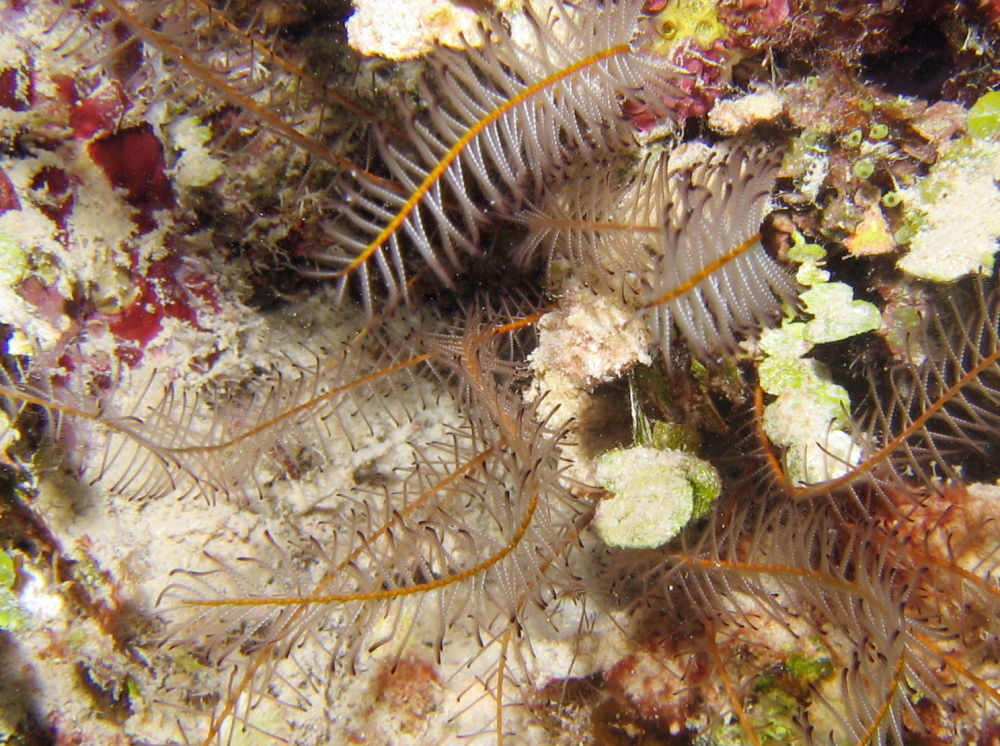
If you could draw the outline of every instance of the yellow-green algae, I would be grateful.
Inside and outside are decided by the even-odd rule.
[[[967,121],[970,134],[975,137],[983,139],[992,138],[1000,134],[1000,91],[990,91],[979,98],[970,109]]]
[[[809,484],[835,478],[857,458],[856,448],[848,431],[849,393],[831,380],[825,366],[805,355],[817,344],[842,340],[881,327],[881,316],[874,304],[854,299],[853,290],[846,284],[829,281],[829,273],[821,267],[825,252],[819,245],[806,242],[800,234],[794,234],[790,257],[802,262],[797,274],[798,281],[808,287],[800,296],[806,313],[814,317],[805,321],[790,315],[778,329],[764,330],[759,345],[766,356],[758,368],[761,388],[776,399],[764,409],[763,428],[773,444],[786,448],[786,466],[789,477],[794,483]]]
[[[0,285],[8,287],[14,287],[25,279],[29,270],[29,264],[28,257],[22,244],[15,238],[0,230]]]
[[[15,577],[15,569],[12,559],[4,552],[0,550],[0,630],[17,631],[24,628],[27,618],[24,612],[19,606],[13,588]]]
[[[608,546],[627,549],[646,549],[661,546],[671,539],[691,520],[704,516],[721,491],[721,478],[713,466],[707,462],[681,450],[655,448],[643,445],[609,451],[597,460],[596,478],[601,486],[614,493],[613,497],[603,500],[597,507],[594,524],[598,536]]]

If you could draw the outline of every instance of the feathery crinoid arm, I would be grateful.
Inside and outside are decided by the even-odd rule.
[[[995,576],[996,540],[969,503],[937,515],[941,505],[886,523],[860,512],[838,511],[826,502],[805,504],[780,500],[774,508],[741,508],[725,520],[687,536],[682,548],[669,552],[670,571],[661,574],[660,584],[681,587],[685,601],[710,619],[710,647],[730,645],[750,628],[775,636],[783,626],[792,638],[815,640],[831,665],[831,674],[804,692],[797,721],[805,731],[815,729],[819,742],[870,746],[907,743],[909,733],[931,727],[940,713],[956,711],[955,731],[977,727],[980,718],[993,719],[1000,703],[995,668],[984,660],[982,640],[991,632],[998,605]],[[761,733],[767,724],[754,704],[754,689],[746,677],[759,674],[759,669],[741,667],[738,659],[717,657],[716,663],[733,681],[729,703],[744,729]]]
[[[252,503],[261,496],[261,482],[286,474],[302,449],[309,449],[312,459],[326,463],[325,444],[348,442],[357,435],[360,409],[389,419],[402,417],[393,386],[426,356],[374,355],[357,345],[342,343],[327,364],[302,364],[287,360],[263,376],[246,380],[219,380],[197,388],[177,384],[166,371],[136,372],[126,369],[116,373],[117,389],[109,393],[90,394],[89,386],[72,376],[60,380],[51,374],[0,370],[0,408],[7,413],[14,428],[27,411],[44,412],[48,438],[74,456],[84,480],[127,498],[140,500],[195,496],[213,502],[221,497]]]
[[[305,533],[279,526],[284,535],[269,534],[254,559],[211,558],[206,571],[179,571],[161,596],[161,611],[171,620],[170,644],[194,645],[233,674],[232,690],[214,711],[206,742],[215,742],[233,721],[253,720],[245,701],[264,693],[294,703],[309,695],[309,688],[288,685],[289,678],[325,685],[332,667],[349,669],[378,660],[395,666],[410,647],[432,651],[440,660],[473,639],[479,642],[471,662],[462,664],[451,687],[477,689],[479,696],[497,700],[497,715],[517,698],[504,641],[525,634],[527,616],[545,609],[563,585],[574,582],[569,557],[576,547],[590,507],[561,484],[560,446],[566,430],[543,418],[520,398],[523,371],[501,351],[516,323],[493,329],[473,322],[459,335],[430,338],[420,363],[388,374],[418,384],[418,371],[457,382],[455,394],[439,392],[434,405],[440,432],[426,439],[419,428],[397,427],[401,441],[374,482],[347,484],[327,501],[329,518]]]
[[[1000,298],[996,276],[989,278],[974,277],[961,290],[942,293],[927,312],[914,341],[924,359],[900,364],[890,369],[888,386],[873,383],[872,410],[868,427],[886,447],[896,447],[896,470],[930,474],[954,480],[979,461],[978,470],[996,460],[997,439],[1000,434]]]
[[[664,212],[662,241],[652,271],[646,279],[646,300],[655,333],[667,355],[674,323],[693,350],[706,359],[715,359],[720,353],[736,351],[740,338],[774,322],[780,315],[782,301],[794,302],[798,287],[790,273],[768,254],[760,240],[760,225],[765,216],[779,161],[773,156],[762,157],[737,147],[722,160],[715,160],[676,172],[666,181],[667,203]]]
[[[639,162],[628,156],[609,162],[578,164],[561,184],[549,190],[538,203],[525,208],[515,218],[527,227],[527,234],[511,255],[519,266],[530,266],[540,253],[548,265],[557,258],[568,261],[575,276],[591,288],[608,292],[634,306],[641,298],[642,288],[640,279],[652,270],[652,259],[660,242],[662,213],[665,199],[665,169],[658,167],[666,158],[666,152],[658,146],[648,150]]]
[[[574,177],[546,194],[542,204],[523,211],[517,218],[528,227],[527,237],[515,251],[515,259],[525,265],[540,251],[570,260],[574,274],[592,288],[601,288],[646,311],[648,323],[667,357],[675,326],[697,355],[710,360],[737,349],[740,338],[773,322],[780,316],[782,301],[794,302],[798,287],[791,274],[767,253],[760,241],[760,226],[766,212],[779,161],[773,157],[761,157],[739,147],[718,149],[693,166],[674,169],[664,152],[651,147],[639,162],[623,160],[575,169]]]
[[[199,106],[208,111],[218,105],[220,99],[239,110],[243,116],[338,170],[355,168],[354,164],[338,152],[347,149],[345,142],[356,135],[357,123],[375,124],[380,120],[289,59],[275,51],[279,44],[273,33],[265,34],[253,27],[243,28],[230,19],[225,12],[202,0],[158,0],[154,2],[136,2],[132,0],[101,0],[107,17],[118,21],[134,35],[126,40],[126,44],[142,43],[159,54],[171,75],[163,77],[173,86],[195,85],[200,89]],[[100,13],[91,12],[90,17],[104,23]],[[329,140],[331,133],[339,141],[337,146]],[[335,118],[340,123],[335,127],[329,126]]]
[[[779,497],[757,502],[742,495],[724,499],[706,524],[689,526],[671,546],[635,553],[609,550],[599,559],[613,596],[658,619],[673,614],[696,630],[672,660],[666,652],[665,667],[700,656],[709,672],[692,668],[690,685],[705,686],[706,699],[718,703],[721,724],[749,744],[766,743],[778,713],[789,741],[857,746],[903,745],[922,732],[949,733],[956,743],[1000,712],[995,654],[997,609],[997,541],[988,504],[972,496],[933,500],[893,520],[820,500],[804,503]],[[778,710],[767,705],[768,686],[795,659],[777,651],[791,649],[821,667]]]
[[[410,121],[413,144],[385,140],[382,151],[387,170],[404,189],[398,194],[358,172],[345,177],[337,218],[327,227],[334,245],[315,257],[344,282],[357,274],[366,303],[381,289],[392,298],[405,294],[410,249],[444,282],[450,285],[464,255],[479,252],[479,232],[486,219],[507,216],[534,199],[545,185],[563,178],[562,171],[569,160],[605,160],[632,137],[621,113],[622,101],[640,101],[662,113],[673,89],[669,81],[680,73],[633,48],[632,44],[643,3],[630,1],[585,9],[558,1],[545,13],[527,9],[522,23],[531,33],[512,34],[499,19],[491,22],[482,48],[470,48],[461,53],[439,49],[431,61],[433,72],[422,84],[419,93],[427,108]]]

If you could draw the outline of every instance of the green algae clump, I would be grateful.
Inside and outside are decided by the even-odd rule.
[[[881,314],[874,304],[855,299],[853,289],[844,283],[830,281],[829,272],[822,267],[823,248],[795,233],[791,252],[802,262],[795,279],[807,288],[800,296],[804,312],[814,318],[801,320],[794,311],[778,329],[767,329],[760,336],[760,349],[767,355],[758,366],[760,385],[766,393],[777,398],[765,407],[762,423],[765,432],[772,443],[786,449],[786,472],[794,484],[814,484],[840,476],[857,462],[860,454],[849,432],[847,413],[852,408],[847,390],[833,382],[826,367],[813,358],[805,357],[815,345],[841,340],[881,328]]]
[[[17,631],[24,628],[26,621],[26,616],[23,610],[19,607],[13,589],[15,578],[15,569],[12,559],[4,552],[0,550],[0,630]]]
[[[977,138],[984,139],[996,137],[1000,132],[1000,91],[990,91],[979,98],[970,109],[967,120],[969,133]]]
[[[615,494],[598,505],[594,520],[594,527],[600,539],[608,546],[626,549],[647,549],[661,546],[671,539],[691,520],[705,515],[721,491],[721,478],[713,466],[706,461],[679,450],[661,450],[646,446],[612,450],[598,458],[596,472],[598,483]]]

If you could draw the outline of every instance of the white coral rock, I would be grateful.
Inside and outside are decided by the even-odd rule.
[[[759,123],[772,121],[781,116],[784,110],[784,101],[778,93],[771,89],[765,89],[736,98],[719,100],[708,114],[708,125],[714,132],[730,137],[742,133]]]
[[[599,383],[613,381],[637,363],[650,364],[649,335],[645,326],[636,314],[604,297],[596,295],[581,285],[571,283],[558,309],[545,315],[539,322],[540,338],[538,347],[529,358],[536,375],[544,377],[551,371],[559,372],[578,387],[589,390]]]
[[[909,213],[919,215],[920,226],[912,239],[909,252],[899,261],[898,266],[911,275],[940,282],[949,282],[972,272],[986,272],[993,267],[1000,237],[1000,191],[997,181],[1000,176],[1000,143],[966,139],[956,142],[931,170],[927,177],[903,192],[904,203]]]
[[[394,60],[415,59],[428,53],[438,44],[455,48],[464,48],[467,43],[474,44],[482,37],[475,10],[444,0],[353,0],[355,11],[346,24],[351,48],[367,56],[377,55]]]

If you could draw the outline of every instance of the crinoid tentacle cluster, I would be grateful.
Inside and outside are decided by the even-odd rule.
[[[232,666],[249,697],[273,684],[273,661],[289,660],[322,691],[328,668],[354,670],[371,665],[371,653],[385,646],[393,669],[411,647],[424,648],[438,663],[469,639],[479,639],[488,648],[512,634],[524,635],[515,625],[530,609],[543,609],[572,576],[568,566],[569,553],[588,514],[588,506],[560,485],[558,445],[565,433],[562,427],[542,420],[515,400],[518,371],[512,362],[495,357],[502,341],[498,331],[472,324],[456,338],[429,340],[428,351],[386,370],[384,380],[372,381],[370,390],[359,381],[342,384],[374,402],[393,390],[392,379],[433,359],[438,371],[457,379],[459,395],[449,404],[436,402],[456,415],[437,439],[418,446],[419,436],[401,444],[399,465],[370,485],[361,484],[331,500],[332,512],[315,527],[311,539],[268,537],[266,555],[235,562],[213,558],[218,570],[183,573],[166,588],[160,600],[177,623],[168,635],[170,645],[203,650],[217,666]],[[217,715],[212,728],[218,730],[227,717],[245,717],[234,709]],[[300,660],[322,652],[321,666]],[[366,417],[378,415],[368,407]]]
[[[995,21],[966,3],[956,19],[864,0],[837,4],[695,0],[536,0],[519,9],[482,9],[480,35],[403,65],[357,58],[341,37],[345,21],[329,3],[26,0],[0,9],[1,34],[0,153],[0,515],[0,702],[0,739],[18,743],[636,743],[889,745],[988,742],[1000,713],[1000,546],[996,446],[1000,431],[1000,290],[993,276],[935,288],[910,277],[891,252],[927,227],[944,173],[999,151],[982,110],[972,119],[958,102],[902,99],[852,75],[861,68],[874,80],[906,23],[938,24],[959,37],[996,41]],[[965,72],[951,82],[961,92],[986,84]],[[873,24],[878,34],[854,38],[850,18]],[[438,20],[455,11],[447,0],[426,0]]]
[[[691,148],[694,162],[670,158],[667,151],[655,147],[644,152],[639,163],[618,160],[614,171],[603,164],[581,168],[568,184],[518,217],[530,231],[515,253],[516,260],[527,264],[541,248],[549,261],[569,261],[574,275],[588,286],[632,310],[642,309],[651,333],[669,360],[671,340],[677,331],[699,356],[709,361],[737,350],[740,341],[778,320],[782,302],[795,302],[797,287],[789,271],[767,253],[760,241],[760,228],[768,208],[779,163],[776,157],[753,153],[738,145],[715,149]]]

